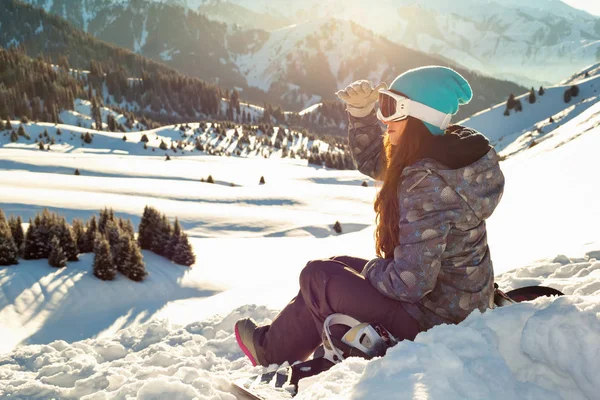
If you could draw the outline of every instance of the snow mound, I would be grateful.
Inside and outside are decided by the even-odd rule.
[[[507,284],[531,283],[531,278],[541,283],[552,283],[574,295],[546,298],[480,313],[476,311],[459,325],[441,325],[419,335],[414,342],[403,342],[391,349],[385,357],[368,361],[354,357],[318,376],[301,380],[298,399],[459,399],[474,398],[497,399],[592,399],[600,390],[600,382],[595,377],[600,365],[600,289],[594,284],[600,276],[600,263],[595,258],[573,259],[561,256],[500,275],[499,280]],[[39,399],[53,398],[86,400],[127,398],[150,399],[235,399],[230,388],[231,380],[259,372],[262,368],[252,367],[236,344],[232,326],[239,318],[252,317],[261,324],[269,323],[277,313],[263,306],[246,305],[238,308],[225,317],[217,316],[181,327],[162,320],[153,320],[141,326],[126,328],[107,338],[84,340],[70,344],[61,340],[44,345],[23,346],[0,358],[0,397]]]

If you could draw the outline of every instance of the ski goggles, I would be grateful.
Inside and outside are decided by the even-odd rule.
[[[382,89],[379,92],[379,108],[377,112],[377,118],[383,122],[398,121],[405,119],[409,116],[415,117],[420,120],[445,130],[450,121],[452,114],[447,114],[421,103],[415,101],[400,93],[388,90]]]

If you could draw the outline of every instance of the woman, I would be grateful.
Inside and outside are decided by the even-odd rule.
[[[236,340],[254,366],[306,360],[321,342],[323,322],[332,313],[347,314],[362,322],[379,323],[400,340],[413,340],[418,333],[439,324],[460,322],[476,309],[483,311],[493,306],[493,268],[487,243],[485,220],[491,215],[501,198],[504,180],[496,153],[484,136],[471,129],[455,125],[447,127],[451,116],[473,97],[468,81],[452,69],[433,66],[410,70],[397,77],[388,90],[384,82],[374,89],[368,81],[357,81],[335,94],[346,103],[349,116],[349,144],[359,171],[383,182],[374,204],[376,215],[376,259],[368,260],[344,256],[309,262],[300,274],[300,292],[268,326],[257,327],[252,319],[242,319],[235,324]],[[388,126],[383,138],[378,120]],[[378,99],[380,105],[376,113],[374,106]]]

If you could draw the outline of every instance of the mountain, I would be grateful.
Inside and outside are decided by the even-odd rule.
[[[260,104],[265,101],[296,112],[324,100],[336,100],[334,92],[357,79],[384,80],[388,82],[407,69],[424,65],[439,64],[452,66],[467,77],[473,86],[476,96],[470,104],[462,108],[458,118],[462,118],[505,99],[510,93],[524,90],[511,82],[484,77],[445,59],[428,55],[396,44],[351,21],[327,18],[308,21],[271,32],[264,29],[246,29],[209,20],[203,15],[180,6],[181,2],[173,1],[166,3],[137,0],[131,2],[96,0],[75,1],[71,0],[55,0],[51,2],[30,0],[35,5],[44,6],[46,10],[65,18],[76,26],[103,40],[122,46],[188,74],[230,89],[236,88],[244,99]]]
[[[181,0],[188,8],[200,10],[210,17],[249,26],[250,18],[239,18],[239,9],[232,20],[225,18],[224,10],[232,5],[248,8],[250,14],[268,15],[280,21],[299,23],[317,18],[330,17],[351,20],[385,37],[398,44],[431,54],[439,54],[468,68],[495,77],[515,81],[526,86],[556,83],[574,69],[580,69],[600,60],[600,18],[569,6],[559,0],[539,0],[528,2],[513,0],[492,0],[483,2],[478,0],[462,0],[450,2],[443,0],[382,0],[377,2],[377,7],[365,7],[364,0],[333,0],[325,2],[318,0],[295,1],[291,0],[270,1],[266,0]]]

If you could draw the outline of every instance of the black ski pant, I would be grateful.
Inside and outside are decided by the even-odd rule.
[[[405,310],[401,302],[386,297],[378,292],[360,273],[369,260],[345,256],[337,256],[329,259],[310,261],[300,273],[300,292],[276,317],[270,325],[260,327],[255,330],[253,338],[259,364],[263,365],[280,364],[286,361],[290,363],[306,360],[322,342],[321,338],[324,320],[333,313],[342,313],[353,317],[362,322],[381,324],[400,340],[413,340],[420,330],[417,322]]]

